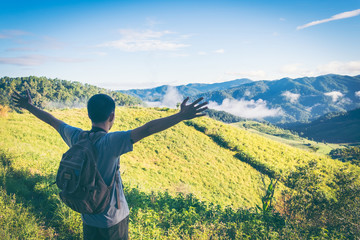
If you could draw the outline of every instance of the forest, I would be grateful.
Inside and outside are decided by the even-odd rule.
[[[128,95],[87,84],[83,84],[79,82],[74,82],[57,79],[51,79],[44,77],[39,77],[32,76],[28,77],[20,77],[16,78],[4,77],[0,78],[0,105],[6,105],[13,107],[11,100],[12,91],[25,92],[29,90],[35,104],[40,107],[49,109],[64,108],[85,107],[88,99],[93,95],[99,93],[105,93],[111,96],[119,106],[126,106],[137,105],[141,103],[140,99]]]

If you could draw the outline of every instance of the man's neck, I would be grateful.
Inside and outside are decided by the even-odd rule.
[[[105,131],[106,132],[110,131],[109,130],[109,126],[108,128],[107,124],[103,123],[96,123],[98,124],[93,123],[92,126],[93,130],[95,128],[99,128]]]

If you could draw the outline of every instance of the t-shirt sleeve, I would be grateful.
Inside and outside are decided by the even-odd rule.
[[[82,129],[73,127],[65,123],[62,123],[59,128],[58,131],[62,138],[69,147],[70,147],[77,142],[79,135],[83,130]]]
[[[131,130],[127,131],[122,131],[112,132],[107,134],[108,139],[110,148],[113,153],[116,157],[131,151],[133,150],[133,144],[131,140]]]

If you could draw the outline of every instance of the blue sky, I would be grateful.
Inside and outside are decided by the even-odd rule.
[[[330,0],[308,1],[262,1],[258,0],[238,1],[94,1],[34,1],[0,0],[0,76],[18,77],[23,76],[43,76],[81,82],[112,89],[146,88],[164,84],[177,85],[196,82],[212,83],[242,78],[249,78],[255,80],[271,80],[287,77],[317,76],[330,73],[352,75],[360,75],[360,0],[334,1]]]

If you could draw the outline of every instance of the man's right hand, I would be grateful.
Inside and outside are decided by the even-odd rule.
[[[29,90],[27,90],[27,95],[25,96],[21,96],[18,92],[14,91],[14,93],[12,96],[13,100],[15,103],[17,107],[24,108],[26,109],[35,116],[44,122],[50,125],[58,131],[60,126],[63,122],[55,117],[49,113],[42,110],[38,108],[32,104],[32,100],[30,96]]]
[[[14,91],[12,98],[15,103],[17,107],[28,109],[28,107],[32,105],[32,100],[28,89],[27,91],[27,96],[21,96],[18,92]]]

